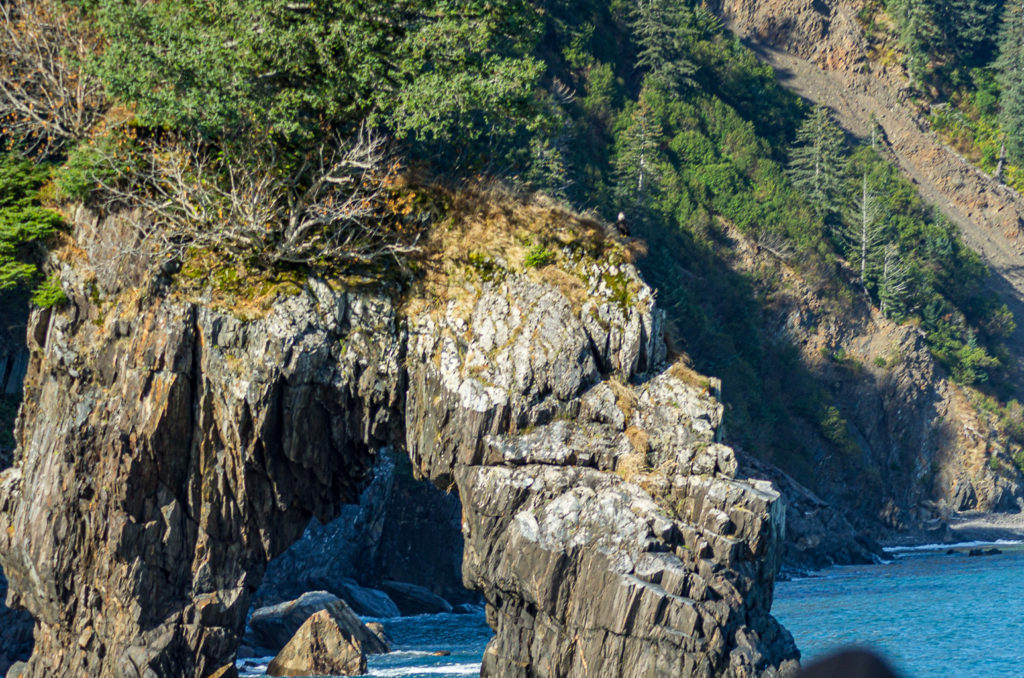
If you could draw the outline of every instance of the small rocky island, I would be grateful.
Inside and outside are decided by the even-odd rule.
[[[300,537],[311,517],[325,523],[358,497],[379,451],[388,447],[408,455],[416,473],[462,499],[465,584],[483,595],[495,636],[484,655],[484,676],[790,675],[799,657],[790,635],[769,616],[774,578],[780,565],[784,513],[779,495],[768,482],[739,477],[734,451],[718,442],[722,416],[716,382],[666,358],[661,312],[631,263],[629,250],[599,226],[548,204],[487,200],[483,221],[457,218],[432,232],[430,274],[406,289],[311,278],[270,291],[246,317],[210,291],[156,280],[141,260],[113,267],[90,235],[117,227],[83,212],[59,267],[68,305],[33,313],[29,328],[31,359],[18,431],[19,458],[2,476],[0,560],[9,580],[11,602],[34,615],[36,644],[23,676],[231,676],[251,601],[269,561]],[[552,249],[544,266],[525,266],[511,243],[526,232],[543,234]],[[477,240],[487,262],[450,257],[448,244],[486,233],[492,242]]]

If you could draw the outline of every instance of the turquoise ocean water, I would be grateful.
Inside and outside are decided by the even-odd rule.
[[[910,550],[893,553],[889,564],[832,568],[814,576],[778,583],[773,613],[793,634],[806,661],[848,645],[868,646],[886,657],[905,678],[1024,678],[1024,545],[1000,545],[1003,555],[982,557],[944,554],[944,550]],[[395,642],[396,653],[368,658],[370,675],[375,678],[450,678],[479,675],[482,652],[491,635],[482,612],[468,615],[428,615],[380,620]],[[242,675],[251,678],[263,675],[269,659],[239,661]],[[450,651],[450,656],[432,656],[435,651]]]
[[[905,678],[1018,678],[1024,676],[1024,545],[1002,545],[1002,555],[979,557],[945,554],[945,550],[911,550],[894,552],[891,564],[831,568],[812,577],[777,583],[773,615],[792,632],[805,662],[842,646],[855,645],[870,647],[886,657]]]
[[[492,634],[481,608],[479,613],[422,615],[378,620],[363,618],[367,621],[380,621],[394,642],[392,654],[368,656],[368,675],[374,678],[452,678],[479,675],[483,651]],[[259,660],[239,660],[238,667],[243,678],[251,678],[265,675],[266,667],[272,657]],[[451,655],[439,657],[432,654],[438,651],[448,651]]]

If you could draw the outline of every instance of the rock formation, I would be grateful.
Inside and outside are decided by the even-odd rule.
[[[269,665],[267,671],[267,676],[352,676],[366,673],[366,658],[358,640],[342,630],[328,611],[324,610],[311,615]]]
[[[244,639],[251,645],[276,651],[284,647],[309,618],[324,611],[348,637],[355,639],[366,654],[384,654],[390,651],[389,647],[357,617],[344,601],[326,592],[308,592],[296,600],[256,610],[251,616],[249,622],[251,633]]]
[[[232,663],[250,600],[269,561],[297,539],[313,516],[325,524],[361,493],[378,450],[388,446],[407,452],[417,473],[459,493],[463,504],[464,582],[483,593],[495,636],[487,650],[483,672],[489,676],[789,676],[799,657],[791,637],[768,613],[781,554],[784,507],[770,483],[739,477],[734,452],[717,441],[722,415],[714,381],[666,364],[658,309],[620,245],[604,242],[591,225],[548,205],[492,205],[496,218],[515,210],[533,237],[548,237],[557,261],[537,268],[523,266],[509,249],[482,275],[471,260],[451,258],[410,289],[310,278],[301,288],[288,284],[245,299],[191,293],[156,279],[109,274],[87,235],[105,229],[81,216],[77,248],[59,254],[67,306],[33,313],[28,331],[31,353],[15,465],[0,477],[0,560],[10,580],[9,603],[30,610],[36,621],[36,647],[25,673],[30,677],[209,676]],[[437,236],[471,241],[457,221],[437,230]]]
[[[326,525],[312,521],[301,539],[271,562],[254,602],[261,606],[294,598],[309,590],[325,590],[341,597],[359,614],[374,617],[399,616],[399,605],[383,591],[383,582],[392,580],[427,588],[435,602],[430,611],[460,603],[477,602],[476,595],[462,587],[461,560],[463,545],[461,527],[461,508],[457,494],[440,491],[428,482],[414,479],[407,456],[386,448],[379,452],[367,486],[361,493],[358,504],[344,505],[338,518]]]

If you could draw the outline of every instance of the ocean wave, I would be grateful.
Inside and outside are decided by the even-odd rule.
[[[424,674],[441,675],[479,675],[481,668],[481,663],[463,663],[433,666],[419,666],[373,669],[368,675],[372,678],[391,678]]]
[[[975,548],[990,546],[1012,546],[1024,544],[1024,540],[1018,540],[1000,539],[993,541],[973,541],[944,544],[938,543],[913,546],[896,546],[883,548],[884,552],[894,554],[911,552],[932,551],[942,551],[950,549]]]

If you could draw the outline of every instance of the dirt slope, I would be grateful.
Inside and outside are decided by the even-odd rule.
[[[884,146],[928,201],[937,206],[961,231],[966,243],[981,254],[992,270],[989,286],[1018,318],[1018,329],[1008,343],[1019,358],[1018,371],[1024,371],[1024,198],[972,166],[925,128],[923,122],[907,103],[900,75],[890,69],[873,69],[865,57],[863,39],[853,17],[859,8],[859,2],[784,1],[727,0],[717,7],[731,29],[746,41],[766,63],[773,67],[782,83],[807,100],[828,106],[846,131],[863,139],[869,135],[873,118],[884,129]]]

